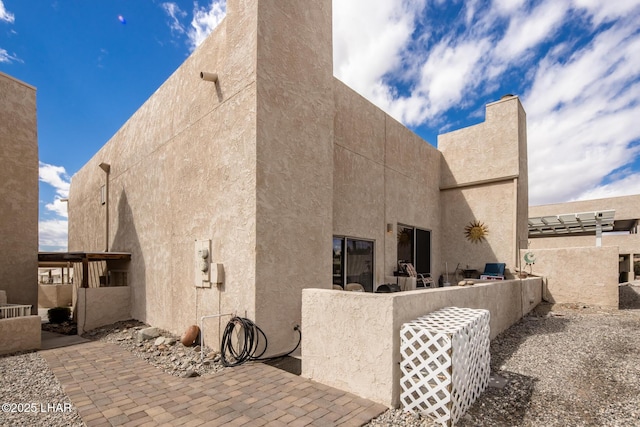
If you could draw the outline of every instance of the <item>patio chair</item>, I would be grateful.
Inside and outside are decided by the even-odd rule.
[[[364,286],[359,283],[348,283],[345,287],[345,291],[352,291],[361,292],[365,292]]]
[[[416,288],[424,287],[425,288],[435,287],[435,283],[433,279],[429,273],[417,273],[417,272],[411,262],[399,261],[398,263],[400,271],[415,279],[416,281]]]

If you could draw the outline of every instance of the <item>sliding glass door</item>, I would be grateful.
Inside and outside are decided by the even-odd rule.
[[[397,243],[397,260],[409,262],[414,265],[418,273],[424,274],[431,273],[431,231],[422,229],[411,226],[398,224]]]
[[[373,292],[374,270],[374,242],[369,240],[357,239],[334,236],[333,243],[333,284],[342,286],[344,288],[347,283],[358,283],[362,285],[366,292]]]

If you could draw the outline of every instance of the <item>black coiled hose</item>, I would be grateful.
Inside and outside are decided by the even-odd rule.
[[[256,361],[269,360],[287,356],[292,353],[299,347],[301,340],[301,332],[299,327],[294,328],[299,334],[298,344],[292,350],[286,353],[265,358],[260,358],[267,351],[268,341],[266,335],[255,323],[248,319],[239,317],[233,317],[226,326],[222,337],[221,350],[221,361],[224,367],[229,367],[238,366],[248,361]],[[232,340],[233,333],[236,327],[241,328],[243,337],[239,337],[237,350],[233,345]],[[260,349],[261,346],[260,337],[264,338],[264,348]]]

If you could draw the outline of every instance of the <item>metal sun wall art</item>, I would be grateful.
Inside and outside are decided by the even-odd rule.
[[[486,241],[486,237],[488,233],[488,228],[484,223],[474,220],[469,225],[465,226],[465,237],[470,241],[474,243],[479,243],[483,241]]]

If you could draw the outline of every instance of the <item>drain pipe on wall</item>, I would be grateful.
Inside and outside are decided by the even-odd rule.
[[[235,317],[237,313],[226,313],[224,314],[208,315],[200,317],[200,362],[203,363],[204,341],[204,319],[211,318],[219,318],[224,316],[228,316]]]

